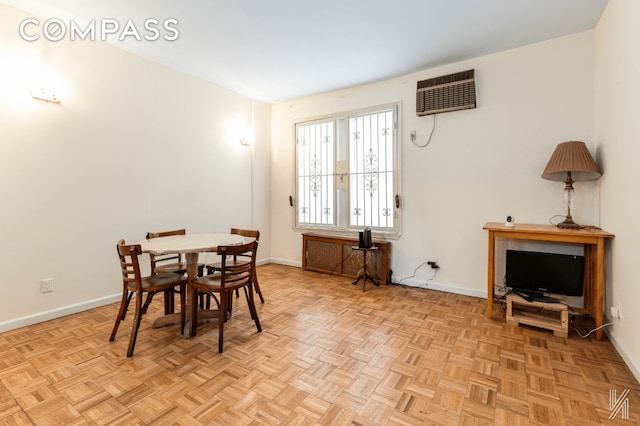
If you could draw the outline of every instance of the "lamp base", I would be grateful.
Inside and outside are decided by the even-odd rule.
[[[571,217],[572,216],[567,216],[563,222],[557,224],[557,227],[563,229],[581,229],[581,227],[579,224],[575,223]]]

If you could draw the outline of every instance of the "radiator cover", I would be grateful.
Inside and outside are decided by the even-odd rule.
[[[359,244],[357,239],[311,234],[303,234],[303,244],[302,263],[303,269],[347,277],[355,278],[360,270],[362,261],[362,253],[352,249]],[[367,259],[367,270],[379,284],[389,283],[391,279],[390,263],[391,249],[391,242],[373,241],[374,245],[379,249],[368,254]]]

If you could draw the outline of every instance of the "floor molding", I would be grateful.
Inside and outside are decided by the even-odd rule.
[[[0,322],[0,332],[4,332],[36,324],[69,315],[74,314],[120,301],[122,295],[120,293],[115,294],[96,299],[91,300],[46,311],[33,314],[2,322]]]
[[[457,287],[435,281],[431,280],[426,281],[413,279],[402,279],[400,285],[406,285],[406,286],[422,288],[440,291],[456,294],[475,297],[487,299],[487,292],[472,289]]]
[[[640,383],[640,365],[632,358],[628,354],[629,352],[625,346],[616,338],[614,334],[610,332],[606,327],[604,331],[614,347],[623,359],[633,375]]]

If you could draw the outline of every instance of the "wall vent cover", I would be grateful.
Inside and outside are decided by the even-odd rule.
[[[422,116],[466,109],[476,108],[476,98],[474,69],[469,70],[425,80],[418,81],[417,85],[416,100],[416,112],[418,116]]]

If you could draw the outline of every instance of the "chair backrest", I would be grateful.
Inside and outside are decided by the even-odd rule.
[[[166,254],[158,255],[150,254],[151,272],[152,276],[156,274],[156,265],[159,263],[178,263],[183,261],[182,255],[175,253],[171,254]],[[178,229],[176,230],[167,231],[159,232],[148,232],[146,236],[147,241],[149,239],[161,237],[181,235],[186,235],[186,229]]]
[[[142,252],[140,245],[126,245],[124,240],[122,239],[117,242],[117,251],[119,256],[123,281],[123,285],[127,286],[131,283],[133,283],[137,291],[141,291],[142,285],[139,261],[139,256]]]
[[[245,244],[237,245],[219,246],[217,251],[221,258],[221,288],[223,289],[229,285],[235,287],[238,285],[246,285],[252,282],[255,269],[256,254],[259,241],[255,240]],[[242,256],[249,257],[251,261],[243,263],[232,268],[226,268],[226,262],[229,257],[234,258],[237,256]]]
[[[246,237],[255,238],[259,242],[260,232],[256,230],[252,230],[236,228],[231,228],[230,233],[233,234],[240,235]]]
[[[260,233],[258,230],[252,230],[237,228],[231,228],[230,233],[233,234],[239,235],[244,237],[253,238],[257,241],[259,241]],[[234,260],[237,256],[250,257],[248,256],[243,254],[239,254],[234,256]]]

